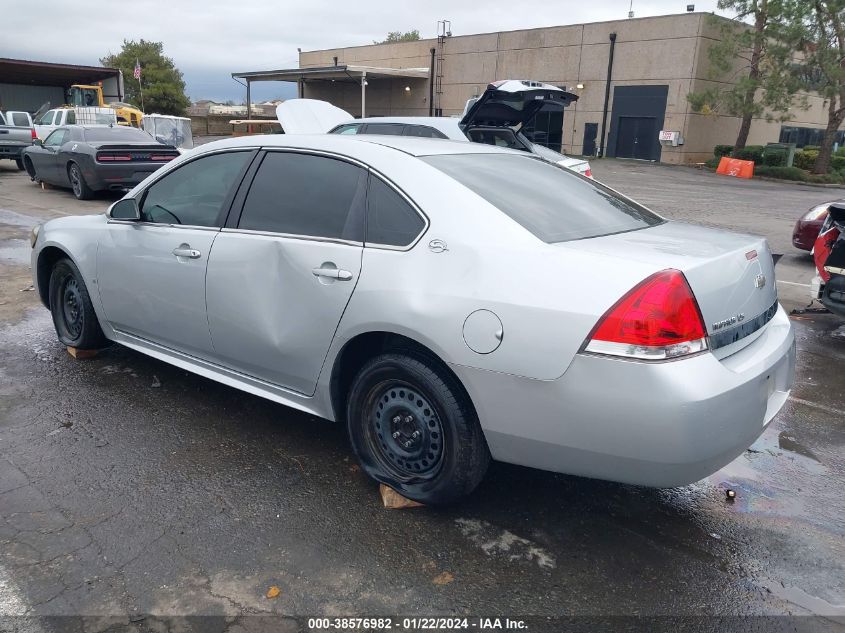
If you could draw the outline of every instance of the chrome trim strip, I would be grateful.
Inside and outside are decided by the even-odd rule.
[[[301,240],[328,243],[335,243],[352,246],[362,247],[363,243],[358,241],[354,241],[337,238],[330,238],[314,236],[280,233],[268,231],[223,227],[222,232],[227,233],[242,234],[271,237],[275,238]]]
[[[172,228],[185,229],[200,230],[217,232],[221,231],[220,227],[214,226],[186,225],[182,224],[170,224],[150,222],[141,220],[125,220],[109,218],[107,223],[112,224],[131,225],[153,227]]]
[[[777,298],[774,303],[765,311],[753,319],[747,320],[736,326],[730,329],[720,331],[709,335],[710,346],[711,350],[715,350],[741,340],[765,326],[776,314],[779,306]]]

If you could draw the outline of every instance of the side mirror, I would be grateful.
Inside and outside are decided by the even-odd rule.
[[[44,144],[43,143],[42,139],[38,138],[35,138],[31,140],[33,145],[41,146]]]
[[[141,219],[140,209],[135,198],[123,198],[112,205],[107,213],[108,217],[116,220],[133,221],[137,221]]]

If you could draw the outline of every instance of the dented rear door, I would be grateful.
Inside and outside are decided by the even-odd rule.
[[[242,373],[306,395],[313,395],[322,364],[360,274],[363,245],[366,169],[339,159],[299,152],[267,152],[245,196],[236,226],[225,228],[216,239],[208,264],[206,294],[209,328],[218,362]]]

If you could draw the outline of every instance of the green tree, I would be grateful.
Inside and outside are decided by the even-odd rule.
[[[695,93],[690,93],[687,97],[694,111],[707,113],[722,112],[739,117],[741,122],[734,148],[741,149],[746,146],[753,118],[764,117],[768,120],[789,120],[792,107],[806,107],[804,99],[794,97],[799,84],[791,71],[791,61],[793,50],[785,21],[787,13],[786,0],[718,0],[718,9],[736,12],[736,17],[730,21],[713,16],[709,19],[719,22],[720,40],[709,48],[710,78],[720,82],[717,86]]]
[[[386,39],[379,41],[374,40],[374,44],[390,43],[399,42],[416,41],[420,40],[420,36],[419,31],[416,29],[414,30],[402,33],[401,31],[393,31],[388,33]]]
[[[103,66],[118,68],[123,72],[126,101],[138,107],[142,107],[141,93],[139,89],[139,82],[132,76],[137,60],[141,65],[141,87],[143,91],[143,108],[148,112],[175,115],[183,115],[190,102],[185,93],[185,84],[182,74],[176,67],[172,59],[163,55],[163,43],[147,41],[142,39],[137,42],[133,40],[124,40],[120,53],[107,55],[99,60]]]
[[[824,174],[830,170],[831,159],[836,133],[845,121],[845,0],[792,0],[791,5],[795,18],[803,27],[799,37],[799,46],[802,56],[797,74],[802,78],[806,90],[817,92],[824,99],[827,110],[827,121],[818,157],[813,168],[813,173]]]

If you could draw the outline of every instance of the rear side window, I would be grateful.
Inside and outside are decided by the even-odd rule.
[[[404,124],[394,123],[368,123],[365,128],[363,134],[402,136],[405,126]]]
[[[414,136],[428,138],[434,138],[447,139],[448,137],[437,129],[428,126],[418,125],[408,125],[405,132],[405,136]]]
[[[420,216],[402,196],[387,184],[375,176],[371,176],[367,198],[367,224],[366,243],[402,247],[411,244],[417,237],[426,225]]]
[[[366,172],[362,168],[337,159],[300,153],[270,152],[265,157],[255,176],[245,201],[238,228],[311,237],[364,241],[364,196],[366,188]]]
[[[66,124],[70,125],[71,124],[75,124],[76,122],[76,113],[72,110],[68,110],[66,114]]]
[[[635,230],[663,223],[663,218],[594,181],[578,176],[570,171],[537,158],[502,153],[498,154],[466,154],[429,156],[422,159],[470,189],[506,214],[540,239],[549,243],[581,239]]]

